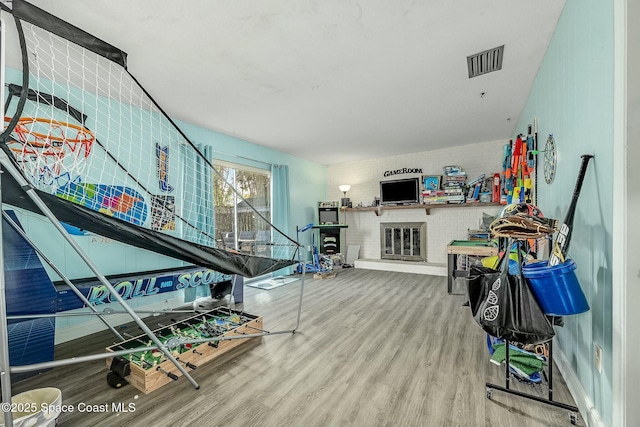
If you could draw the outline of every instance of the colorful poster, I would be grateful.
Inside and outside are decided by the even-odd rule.
[[[56,192],[57,196],[83,206],[116,218],[121,219],[136,225],[142,225],[145,221],[147,217],[147,206],[142,195],[135,190],[129,187],[98,184],[90,184],[86,183],[78,184],[71,183],[60,188]]]
[[[156,144],[157,168],[159,183],[159,187],[161,191],[166,192],[172,192],[174,188],[169,184],[169,146],[162,147],[158,144]]]

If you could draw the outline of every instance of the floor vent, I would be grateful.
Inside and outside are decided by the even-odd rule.
[[[469,78],[471,78],[502,69],[502,64],[504,48],[504,44],[502,46],[487,50],[467,57],[468,70],[469,74]]]

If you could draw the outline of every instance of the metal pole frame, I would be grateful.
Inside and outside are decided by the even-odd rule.
[[[198,390],[199,386],[195,381],[176,359],[169,350],[148,327],[137,314],[118,293],[104,275],[100,273],[97,267],[64,228],[60,222],[41,199],[4,152],[0,149],[0,174],[8,172],[12,175],[25,191],[27,195],[38,207],[91,270],[99,281],[110,291],[123,308],[152,341],[156,346],[148,348],[159,348],[188,381]],[[40,369],[46,367],[53,367],[116,356],[121,352],[80,357],[11,368],[9,359],[7,318],[4,268],[0,268],[0,384],[2,403],[10,403],[12,398],[10,372],[20,373]],[[226,337],[210,340],[196,340],[195,343],[202,342],[255,337],[288,333],[295,333],[300,326],[306,269],[303,269],[301,278],[299,302],[295,327],[290,330],[267,332],[236,337]],[[4,112],[5,54],[5,26],[0,10],[0,110]],[[87,306],[121,339],[121,335],[101,316],[92,305]],[[86,304],[86,300],[76,287],[71,284],[62,274],[58,273],[63,280],[71,287],[79,298]],[[4,416],[4,426],[13,426],[13,417],[11,411],[5,411]],[[0,227],[0,267],[4,265],[3,254],[2,233]],[[48,259],[23,235],[29,244],[49,263]],[[294,241],[279,230],[274,226],[276,230],[291,241]],[[140,350],[135,350],[122,352],[122,354],[129,354]],[[2,208],[1,187],[0,185],[0,209]],[[55,267],[51,262],[50,266],[57,272]],[[266,220],[256,209],[257,214]],[[295,242],[299,249],[299,242]]]
[[[3,151],[0,150],[0,165],[16,179],[26,193],[78,254],[96,276],[101,283],[106,286],[116,299],[137,324],[153,342],[156,346],[133,349],[119,352],[91,355],[29,365],[25,365],[14,367],[9,367],[8,350],[5,358],[0,352],[0,372],[4,374],[9,372],[20,373],[95,360],[132,353],[146,349],[160,349],[181,373],[197,390],[199,386],[172,354],[169,347],[160,341],[142,320],[133,309],[131,309],[109,282],[98,270],[96,266],[67,232],[56,217],[49,209]],[[289,333],[295,333],[300,326],[306,269],[303,269],[302,273],[296,323],[293,329],[230,337],[218,337],[211,339],[189,340],[183,343],[199,344],[204,342],[251,338]],[[4,271],[0,271],[0,302],[4,302]],[[6,308],[0,311],[0,320],[4,320],[4,328],[6,334]],[[2,384],[3,390],[3,400],[5,395],[11,396],[9,379],[7,392],[5,392],[5,380]],[[0,343],[2,343],[2,325],[0,325]],[[101,315],[95,312],[86,314],[95,315]],[[12,415],[5,413],[5,419]],[[7,344],[2,347],[8,349],[8,338]],[[5,420],[5,426],[11,424]],[[2,255],[0,244],[0,261]]]
[[[110,324],[106,320],[101,313],[99,313],[96,309],[79,290],[55,265],[34,243],[18,225],[13,220],[3,209],[2,211],[2,216],[8,223],[31,247],[58,275],[72,290],[85,305],[106,325],[119,340],[124,340],[124,337]],[[28,314],[25,318],[29,318]]]
[[[9,348],[8,330],[5,288],[4,259],[3,246],[2,242],[3,236],[0,225],[0,379],[2,391],[2,403],[11,403],[11,379],[10,375]],[[4,426],[12,426],[13,422],[11,409],[4,411]],[[2,208],[1,197],[1,185],[0,188],[0,209]],[[0,91],[0,97],[4,98],[4,94]],[[4,32],[4,26],[0,31]],[[4,172],[0,170],[0,174]]]
[[[162,346],[154,345],[156,346],[137,347],[132,349],[122,350],[114,352],[95,354],[34,364],[11,367],[10,370],[13,373],[21,373],[70,365],[72,364],[98,360],[112,357],[125,355],[141,351],[157,349],[171,349],[163,344]],[[180,340],[180,344],[199,344],[207,342],[254,338],[268,336],[286,334],[290,333],[294,335],[300,324],[305,274],[303,270],[301,280],[299,301],[296,324],[294,328],[289,330],[273,331],[274,332],[265,331],[260,333],[223,337],[217,337],[186,340]],[[253,329],[261,331],[257,327]],[[92,312],[87,314],[92,315]]]
[[[111,311],[95,312],[63,312],[40,314],[12,315],[8,315],[7,318],[11,320],[22,319],[47,318],[56,317],[87,317],[111,315],[124,314],[128,314],[128,312],[121,310],[109,310]],[[201,312],[200,311],[186,310],[168,310],[164,311],[160,310],[155,311],[151,310],[133,310],[139,314],[152,314],[155,316],[162,314],[188,313],[196,314]],[[123,336],[121,340],[127,340]]]
[[[91,270],[99,281],[108,289],[123,308],[130,315],[134,321],[157,346],[191,384],[197,389],[200,387],[197,383],[151,330],[133,310],[129,306],[113,286],[99,270],[93,262],[77,243],[67,232],[60,222],[39,197],[33,188],[11,161],[5,152],[0,150],[0,164],[5,170],[11,174],[28,196],[51,222],[73,249]]]
[[[141,351],[168,348],[170,348],[164,345],[160,346],[143,346],[129,349],[106,353],[101,353],[83,356],[67,359],[62,359],[49,362],[44,362],[28,365],[15,366],[10,369],[12,373],[22,373],[37,370],[47,369],[56,367],[65,366],[81,362],[92,361],[139,352]],[[179,341],[180,345],[189,344],[200,344],[208,342],[225,341],[231,340],[255,338],[274,335],[292,333],[288,329],[287,331],[269,332],[223,337],[204,338],[200,339],[184,340]]]
[[[4,259],[2,239],[2,230],[0,225],[0,376],[2,403],[11,403],[12,394],[11,389],[10,367],[8,343],[8,332],[5,289]],[[5,96],[4,92],[5,74],[5,24],[0,10],[0,111],[4,112],[4,104]],[[3,414],[5,426],[13,426],[13,417],[10,409]],[[0,186],[0,209],[2,208],[1,185]]]

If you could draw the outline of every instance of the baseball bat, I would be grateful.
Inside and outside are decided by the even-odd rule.
[[[553,248],[548,263],[549,266],[553,266],[558,264],[564,262],[568,251],[573,229],[573,223],[575,211],[589,161],[594,156],[592,155],[585,154],[581,156],[582,160],[581,166],[576,183],[570,205],[552,247]]]

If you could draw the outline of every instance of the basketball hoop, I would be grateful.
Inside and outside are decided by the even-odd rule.
[[[85,127],[78,125],[49,118],[35,117],[21,117],[12,132],[18,138],[13,138],[6,143],[25,172],[40,180],[46,175],[47,181],[51,181],[57,177],[68,173],[69,177],[79,175],[82,163],[90,154],[92,145],[95,141],[95,135]],[[5,124],[12,118],[4,117]]]

